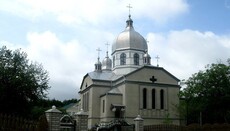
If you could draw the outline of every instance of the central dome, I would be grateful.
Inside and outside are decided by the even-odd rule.
[[[127,25],[125,30],[119,34],[117,38],[115,40],[112,46],[112,55],[115,51],[124,50],[128,50],[126,49],[133,50],[137,50],[145,52],[146,51],[148,47],[147,46],[146,40],[137,32],[134,29],[132,23],[133,25],[133,22],[131,18],[130,17],[129,15],[129,19],[126,21]]]

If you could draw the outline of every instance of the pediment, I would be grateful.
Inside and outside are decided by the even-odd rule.
[[[163,68],[162,67],[148,66],[144,66],[126,75],[126,80],[131,81],[141,82],[154,83],[167,84],[178,85],[178,83],[180,80],[167,71]]]
[[[85,89],[93,83],[93,82],[89,75],[87,74],[86,74],[83,79],[81,85],[80,90],[84,90]]]

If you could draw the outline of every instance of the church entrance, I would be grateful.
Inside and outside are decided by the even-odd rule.
[[[116,119],[120,119],[124,118],[125,105],[124,107],[124,105],[116,104],[111,104],[111,109],[114,113],[115,120]]]
[[[120,119],[118,118],[123,118],[123,112],[119,111],[121,110],[116,110],[115,113],[115,118]]]
[[[100,123],[97,129],[99,131],[126,131],[130,130],[128,131],[133,131],[134,129],[133,125],[129,125],[124,118],[125,106],[120,104],[111,104],[111,108],[110,108],[113,113],[114,111],[114,120],[111,121],[105,124],[103,123],[101,127]]]

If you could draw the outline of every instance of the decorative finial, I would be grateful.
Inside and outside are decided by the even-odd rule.
[[[52,109],[56,109],[56,106],[54,105],[53,104]]]
[[[157,60],[157,67],[159,67],[159,61],[158,61],[160,58],[158,55],[155,57]]]
[[[129,18],[131,18],[131,15],[130,10],[132,7],[130,4],[126,7],[129,8]]]
[[[98,60],[100,57],[100,53],[101,49],[99,48],[95,50],[98,51]]]

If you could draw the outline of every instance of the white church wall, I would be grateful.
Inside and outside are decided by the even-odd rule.
[[[101,111],[101,119],[102,117],[101,121],[108,121],[106,122],[113,120],[115,116],[115,111],[114,113],[111,109],[111,104],[123,105],[122,104],[122,95],[120,95],[108,94],[101,98],[101,103],[104,99],[105,103],[105,108],[104,113],[102,109]]]
[[[139,112],[139,88],[137,84],[134,84],[126,83],[126,85],[124,89],[124,104],[126,105],[126,109],[125,114],[126,118],[130,118],[134,119],[139,113],[138,110]]]
[[[96,124],[94,123],[99,123],[100,119],[101,115],[100,117],[101,103],[100,96],[106,93],[110,88],[108,87],[93,87],[90,89],[89,104],[89,109],[88,113],[89,117],[88,115],[89,118],[88,123],[89,127],[93,126]]]
[[[169,102],[168,106],[170,110],[169,111],[170,117],[179,117],[179,113],[177,109],[176,110],[176,105],[180,104],[179,103],[179,97],[178,96],[179,92],[179,88],[177,87],[169,87],[168,90],[168,104]],[[176,99],[177,97],[178,99]]]
[[[169,112],[169,117],[174,119],[178,119],[179,117],[177,113],[175,113],[176,111],[175,104],[178,104],[179,100],[180,99],[176,99],[178,96],[179,90],[179,86],[178,88],[173,86],[174,87],[167,86],[163,87],[159,86],[153,86],[141,85],[140,88],[139,93],[140,91],[140,115],[145,119],[145,123],[153,124],[152,122],[160,124],[162,122],[166,119],[166,116]],[[143,109],[143,90],[144,88],[147,89],[147,108],[145,109]],[[164,92],[164,107],[165,108],[161,109],[160,100],[160,91],[163,90]],[[152,89],[155,89],[155,102],[156,104],[155,109],[152,109],[152,95],[151,93]],[[175,124],[178,124],[179,121],[175,121]]]

